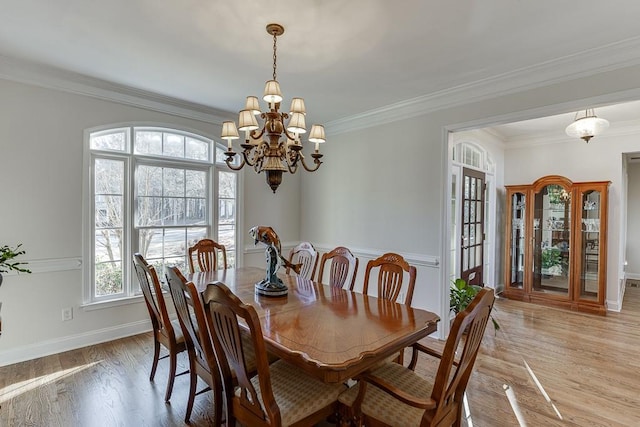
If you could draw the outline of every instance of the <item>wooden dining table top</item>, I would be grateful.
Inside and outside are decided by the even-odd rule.
[[[263,335],[269,351],[325,382],[341,382],[353,377],[386,358],[436,331],[439,318],[435,313],[348,290],[323,285],[306,279],[279,273],[280,277],[289,290],[287,295],[280,297],[261,296],[255,293],[254,284],[265,278],[265,270],[253,267],[240,268],[190,274],[185,277],[194,283],[200,293],[209,285],[218,281],[225,284],[243,303],[253,305],[260,319]]]

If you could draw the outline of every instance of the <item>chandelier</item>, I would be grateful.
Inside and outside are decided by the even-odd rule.
[[[576,115],[573,123],[568,126],[565,131],[568,136],[581,138],[588,143],[590,139],[605,130],[609,127],[609,123],[606,119],[598,118],[595,114],[594,109],[586,109],[581,116],[579,111]]]
[[[265,172],[267,182],[274,194],[282,181],[283,172],[295,173],[301,163],[305,170],[312,172],[318,169],[323,155],[319,151],[319,144],[325,142],[324,126],[314,124],[311,128],[308,140],[315,143],[315,151],[311,153],[314,166],[310,167],[306,162],[302,150],[300,135],[306,133],[305,115],[307,115],[303,98],[292,98],[289,112],[281,112],[282,95],[277,77],[277,37],[284,33],[284,27],[273,23],[266,26],[267,32],[273,36],[273,79],[266,82],[263,98],[268,104],[268,109],[261,113],[258,97],[248,95],[244,109],[239,112],[238,128],[234,121],[224,121],[221,138],[227,140],[226,163],[232,170],[240,170],[246,165],[253,167],[256,173]],[[244,142],[240,144],[242,157],[238,165],[235,161],[236,153],[231,142],[239,137],[238,130],[246,132]],[[255,117],[259,115],[264,122],[261,127]]]

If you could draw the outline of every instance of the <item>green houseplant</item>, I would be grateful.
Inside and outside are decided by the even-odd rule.
[[[458,278],[453,280],[450,287],[450,310],[456,315],[467,307],[475,297],[482,287],[475,285],[469,285],[463,278]],[[494,331],[498,331],[501,327],[491,314],[491,319],[494,327]]]
[[[21,244],[19,244],[14,248],[12,248],[7,245],[0,246],[0,286],[2,283],[2,273],[6,273],[10,271],[14,271],[28,273],[32,273],[29,269],[22,267],[28,263],[24,262],[14,261],[18,256],[26,254],[24,250],[20,250]]]

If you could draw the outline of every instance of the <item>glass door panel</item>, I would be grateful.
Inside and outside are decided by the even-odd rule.
[[[600,238],[600,191],[587,191],[582,194],[581,222],[581,270],[579,276],[580,285],[579,290],[581,299],[598,300],[599,280]]]
[[[571,194],[562,185],[550,184],[534,195],[533,270],[533,278],[532,285],[533,291],[565,296],[569,296],[569,276],[571,229]]]
[[[526,207],[526,194],[518,192],[512,195],[510,203],[511,209],[510,213],[511,217],[510,254],[511,259],[510,266],[510,279],[508,285],[510,288],[523,289],[524,285],[524,273],[525,251],[526,239],[525,241]]]

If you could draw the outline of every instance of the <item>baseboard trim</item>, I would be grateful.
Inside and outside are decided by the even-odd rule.
[[[151,324],[149,320],[144,320],[88,332],[44,341],[34,344],[15,348],[5,351],[0,352],[0,366],[4,366],[63,352],[102,343],[150,331],[151,329]]]

